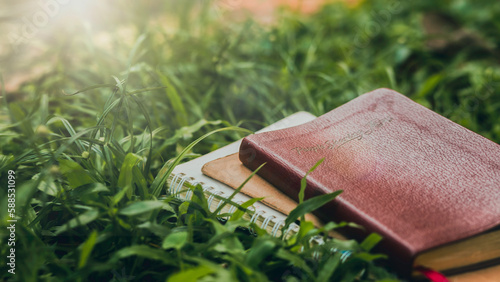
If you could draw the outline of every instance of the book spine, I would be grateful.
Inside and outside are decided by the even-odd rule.
[[[276,155],[271,152],[266,151],[265,148],[261,147],[252,140],[251,136],[244,138],[240,146],[239,157],[240,161],[248,168],[253,171],[263,164],[266,164],[259,170],[258,174],[282,191],[291,198],[297,201],[298,199],[298,193],[300,190],[300,182],[306,172],[299,171],[288,163],[277,159]]]

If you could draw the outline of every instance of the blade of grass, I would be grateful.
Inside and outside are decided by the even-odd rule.
[[[76,134],[76,132],[68,120],[60,116],[56,116],[52,118],[46,123],[51,123],[53,119],[54,120],[60,120],[63,124],[66,129],[70,135],[71,136],[75,136]],[[80,155],[85,150],[80,140],[76,140],[75,142],[80,151],[79,150]]]
[[[152,125],[153,125],[145,105],[134,95],[130,96],[138,106],[141,112],[145,118],[147,123],[146,125],[148,130],[149,130],[149,150],[145,167],[143,171],[144,178],[145,176],[146,178],[149,174],[153,153],[153,134]]]
[[[83,93],[90,90],[102,88],[108,88],[115,87],[115,84],[111,84],[107,83],[109,84],[98,84],[84,88],[73,93],[69,94],[62,90],[62,93],[67,96],[71,96],[76,95],[80,93]]]
[[[170,102],[175,113],[178,124],[182,126],[187,126],[188,122],[187,114],[181,98],[179,94],[168,78],[168,77],[161,73],[162,72],[157,71],[158,76],[159,75],[161,82],[165,85],[166,89],[166,94]]]
[[[126,88],[128,80],[130,75],[130,71],[132,66],[133,61],[135,58],[136,54],[144,40],[146,39],[146,35],[145,34],[141,34],[136,41],[129,56],[126,73],[122,90],[122,94],[125,94],[126,92]]]
[[[87,239],[81,246],[80,256],[78,266],[81,269],[85,267],[89,258],[90,255],[96,243],[96,241],[98,233],[96,230],[93,230]]]
[[[164,89],[167,87],[165,86],[161,86],[159,87],[153,87],[141,89],[135,90],[127,93],[127,95],[131,96],[132,95],[138,94],[146,92],[148,92],[156,90]]]
[[[284,231],[289,227],[291,223],[295,222],[298,218],[303,216],[306,214],[316,210],[327,203],[331,201],[341,193],[344,191],[339,190],[332,193],[319,196],[309,199],[298,205],[295,209],[291,211],[285,222]]]
[[[253,133],[246,129],[241,128],[237,127],[225,127],[223,128],[217,129],[205,134],[187,146],[171,164],[167,162],[162,168],[156,177],[151,186],[152,193],[151,193],[154,197],[158,197],[166,180],[173,170],[180,162],[188,151],[189,151],[202,140],[215,133],[225,131],[237,131],[245,133]]]
[[[267,163],[263,163],[263,164],[253,171],[250,176],[246,178],[244,182],[236,189],[234,191],[227,199],[228,200],[223,202],[212,214],[212,216],[217,216],[218,214],[228,203],[227,201],[228,201],[232,201],[232,200],[241,190],[248,181]]]
[[[303,202],[304,197],[305,189],[307,185],[307,176],[317,168],[325,159],[326,158],[322,158],[309,170],[301,180],[301,185],[298,197],[299,201],[299,204]]]
[[[132,153],[128,153],[125,157],[120,170],[120,174],[118,180],[118,186],[122,189],[127,189],[127,193],[126,194],[128,199],[131,199],[133,192],[133,169],[141,160],[141,158]]]

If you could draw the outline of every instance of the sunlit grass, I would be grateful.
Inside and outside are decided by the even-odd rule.
[[[226,21],[215,1],[150,1],[148,5],[131,2],[98,7],[91,3],[72,14],[70,6],[66,7],[31,39],[18,45],[10,43],[1,48],[2,94],[0,117],[0,182],[5,184],[8,170],[16,170],[17,259],[18,279],[25,281],[46,280],[113,279],[124,273],[140,280],[208,276],[216,279],[249,280],[276,280],[295,277],[300,280],[356,277],[359,281],[391,276],[371,261],[385,261],[364,249],[354,241],[344,242],[328,239],[325,245],[299,252],[319,230],[303,223],[306,236],[283,241],[261,234],[255,238],[237,227],[248,227],[249,223],[241,220],[222,224],[204,208],[202,193],[191,204],[183,204],[167,194],[164,184],[173,164],[207,153],[242,137],[249,132],[233,127],[238,126],[255,130],[302,109],[320,115],[368,91],[387,86],[488,138],[500,143],[500,86],[498,5],[485,8],[460,1],[439,5],[430,0],[411,4],[400,2],[397,9],[382,1],[366,2],[354,8],[335,3],[308,17],[285,10],[278,13],[274,24],[263,24],[252,20]],[[422,20],[428,10],[440,11],[452,19],[454,28],[477,34],[476,43],[450,42],[451,47],[437,50],[430,48]],[[7,31],[22,27],[24,15],[31,16],[40,8],[22,0],[1,27]],[[1,257],[6,257],[7,191],[1,190]],[[353,252],[351,259],[329,253],[330,249]],[[2,264],[2,278],[9,278],[6,264]],[[312,257],[315,251],[321,253],[319,260]]]

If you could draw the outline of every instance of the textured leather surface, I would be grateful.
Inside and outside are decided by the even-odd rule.
[[[357,98],[306,124],[278,131],[251,135],[245,138],[241,144],[239,157],[243,164],[253,170],[263,163],[267,162],[259,174],[286,194],[296,198],[300,187],[300,179],[321,157],[326,159],[307,179],[306,198],[343,189],[343,193],[322,210],[325,215],[334,220],[354,221],[384,236],[383,246],[389,254],[400,259],[409,270],[416,255],[431,248],[469,237],[500,225],[500,146],[493,142],[441,116],[394,91],[387,89],[378,89]]]

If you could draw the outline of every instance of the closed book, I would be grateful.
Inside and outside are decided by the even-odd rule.
[[[242,163],[252,170],[266,162],[258,174],[292,198],[297,199],[301,180],[309,169],[323,157],[323,162],[307,178],[305,199],[343,189],[342,194],[321,209],[321,215],[328,220],[355,222],[363,226],[370,232],[376,232],[384,237],[380,248],[399,263],[398,271],[409,274],[415,265],[428,267],[448,273],[455,273],[498,261],[500,257],[500,152],[499,145],[455,123],[396,92],[388,89],[378,89],[357,98],[308,123],[286,129],[251,135],[241,142],[239,157]]]

